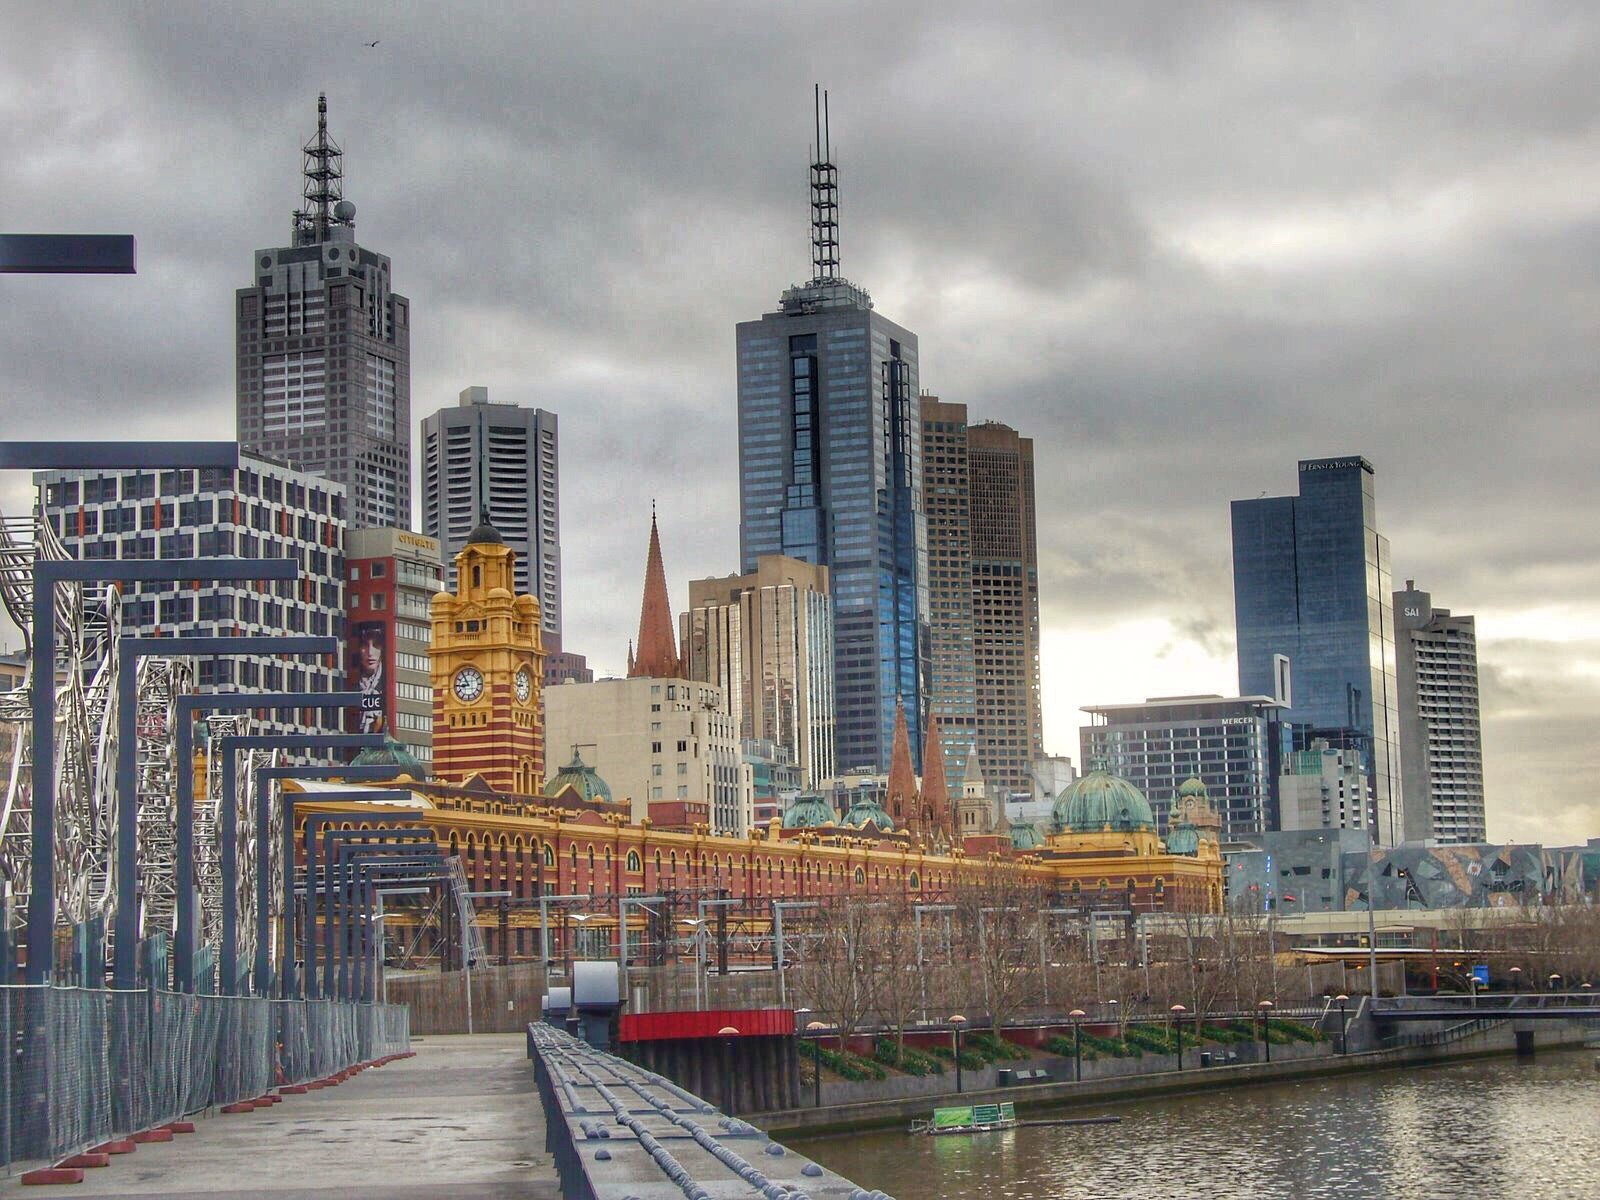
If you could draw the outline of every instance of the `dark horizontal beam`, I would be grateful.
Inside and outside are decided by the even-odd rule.
[[[200,636],[145,637],[126,635],[118,639],[121,652],[126,655],[174,657],[245,654],[258,655],[315,654],[337,654],[339,640],[329,637],[307,636],[266,636],[244,635],[214,637]]]
[[[35,470],[154,470],[208,468],[237,468],[239,459],[238,442],[132,441],[0,441],[0,468]]]
[[[136,238],[128,234],[0,234],[0,273],[53,274],[136,274]]]
[[[155,582],[292,580],[298,577],[298,565],[290,559],[246,559],[207,558],[203,559],[141,560],[35,560],[34,567],[36,592],[41,581],[72,583],[127,582]]]

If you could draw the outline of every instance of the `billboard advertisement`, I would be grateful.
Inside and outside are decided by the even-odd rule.
[[[390,730],[387,719],[388,697],[388,627],[381,621],[364,621],[351,624],[347,656],[347,681],[349,690],[361,692],[359,715],[354,721],[354,733],[382,733]]]

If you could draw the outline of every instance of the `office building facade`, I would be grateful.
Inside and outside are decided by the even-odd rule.
[[[36,473],[44,515],[73,555],[80,559],[290,558],[301,568],[295,581],[130,584],[123,591],[122,631],[136,635],[255,636],[345,636],[345,489],[338,483],[244,455],[236,469]],[[332,691],[343,688],[342,655],[325,656],[200,658],[196,678],[203,691],[265,690]],[[298,715],[278,711],[251,722],[250,732],[292,732],[304,727],[342,733],[346,719],[336,710],[312,710]]]
[[[812,168],[813,278],[784,292],[778,310],[738,325],[736,333],[742,571],[753,572],[761,556],[784,555],[829,568],[834,601],[836,757],[841,770],[883,770],[888,764],[897,700],[906,706],[913,752],[921,756],[929,648],[926,537],[921,492],[922,465],[917,336],[874,311],[869,294],[838,274],[837,169],[821,147]]]
[[[487,388],[475,386],[461,391],[457,407],[441,409],[422,422],[422,531],[440,541],[448,587],[455,588],[454,559],[471,531],[485,520],[498,531],[515,553],[515,594],[533,594],[540,602],[543,642],[547,654],[559,653],[562,621],[559,521],[559,448],[557,415],[543,410],[489,401]]]
[[[696,681],[643,676],[625,679],[604,679],[586,684],[570,682],[553,687],[544,696],[546,740],[553,764],[567,764],[575,752],[607,782],[615,799],[630,801],[635,822],[650,815],[652,803],[708,812],[713,831],[740,837],[747,835],[753,818],[751,773],[744,763],[740,739],[720,688]]]
[[[928,706],[937,715],[947,760],[947,776],[959,779],[964,775],[967,760],[979,740],[978,698],[974,637],[971,495],[966,406],[923,394],[919,401],[923,443],[923,498],[928,536],[928,577],[930,642]]]
[[[1323,739],[1314,739],[1310,745],[1287,755],[1278,782],[1279,829],[1286,831],[1325,829],[1368,829],[1370,788],[1362,758],[1354,749],[1333,746]]]
[[[768,743],[797,767],[804,787],[815,788],[835,773],[834,653],[832,611],[827,568],[780,556],[763,556],[752,574],[690,581],[690,607],[680,616],[683,669],[689,678],[716,684],[724,693],[742,740]]]
[[[1283,717],[1336,744],[1362,753],[1373,796],[1375,837],[1385,843],[1402,838],[1403,791],[1399,745],[1399,715],[1388,541],[1377,530],[1373,467],[1366,459],[1352,456],[1299,462],[1300,494],[1232,503],[1235,608],[1240,689],[1243,694],[1276,694],[1281,659],[1288,659],[1293,678],[1291,705]]]
[[[1276,780],[1288,748],[1278,700],[1266,695],[1235,697],[1202,695],[1151,699],[1143,703],[1085,707],[1093,723],[1080,729],[1081,761],[1091,770],[1097,766],[1134,784],[1148,798],[1161,830],[1166,830],[1180,784],[1192,777],[1202,780],[1229,836],[1260,833],[1277,827]]]
[[[1486,841],[1483,766],[1475,618],[1432,607],[1432,596],[1407,579],[1405,590],[1394,592],[1393,604],[1398,630],[1396,646],[1402,773],[1405,783],[1406,840],[1431,838],[1450,843],[1478,843]]]
[[[434,699],[431,678],[432,598],[443,589],[438,541],[403,529],[351,529],[346,536],[347,651],[345,660],[347,688],[363,693],[361,710],[351,716],[351,731],[385,733],[400,742],[423,764],[431,762]]]
[[[391,290],[390,258],[355,243],[355,206],[342,195],[342,154],[326,133],[326,97],[320,97],[318,131],[304,149],[304,206],[294,214],[291,245],[255,251],[251,285],[236,292],[237,433],[242,448],[337,482],[347,490],[350,522],[357,527],[409,527],[411,520],[409,301]]]

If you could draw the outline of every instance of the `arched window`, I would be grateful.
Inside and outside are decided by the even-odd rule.
[[[613,853],[610,846],[606,846],[604,849],[605,869],[609,874],[613,867]]]
[[[678,870],[678,857],[675,849],[670,852],[670,871],[675,877]]]
[[[575,844],[570,846],[571,869],[575,876],[578,869],[578,850]]]
[[[628,872],[636,873],[642,870],[642,864],[638,851],[630,849],[627,854],[626,863],[626,868]],[[657,866],[659,870],[659,851],[657,857]]]
[[[591,873],[595,871],[595,850],[591,843],[587,848],[588,867]]]
[[[913,869],[910,874],[909,879],[909,885],[912,890],[916,890],[920,889],[920,880],[918,872]]]
[[[863,868],[857,867],[854,872],[854,882],[859,885],[865,883],[866,877]]]
[[[553,868],[556,866],[554,849],[550,843],[545,843],[543,850],[543,862],[546,867]]]
[[[1071,885],[1071,892],[1074,897],[1081,895],[1081,882],[1077,880],[1074,880]]]
[[[662,858],[661,853],[658,848],[654,853],[654,866],[655,872],[658,877],[661,873],[662,867]]]

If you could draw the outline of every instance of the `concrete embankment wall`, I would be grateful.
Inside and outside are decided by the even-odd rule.
[[[1131,1061],[1129,1070],[1089,1072],[1088,1067],[1111,1067],[1115,1061],[1086,1063],[1084,1081],[1021,1085],[1004,1088],[967,1086],[958,1099],[954,1093],[954,1076],[895,1079],[865,1085],[841,1084],[831,1094],[825,1085],[823,1108],[801,1108],[757,1114],[749,1119],[771,1132],[786,1134],[902,1125],[929,1115],[930,1100],[966,1104],[1012,1102],[1019,1109],[1086,1105],[1328,1075],[1426,1065],[1516,1051],[1515,1033],[1508,1021],[1448,1043],[1338,1055],[1331,1046],[1273,1047],[1273,1062],[1245,1063],[1200,1068],[1185,1053],[1185,1070],[1149,1069],[1176,1062],[1172,1056],[1153,1056]],[[1595,1034],[1575,1023],[1551,1022],[1536,1027],[1537,1049],[1581,1046]],[[860,1089],[888,1084],[923,1085],[935,1081],[944,1088],[930,1091],[908,1085],[900,1093],[867,1099]],[[852,1100],[833,1100],[848,1088],[857,1089]],[[993,1072],[963,1073],[992,1080]],[[1280,1053],[1286,1050],[1303,1051],[1291,1056]]]

